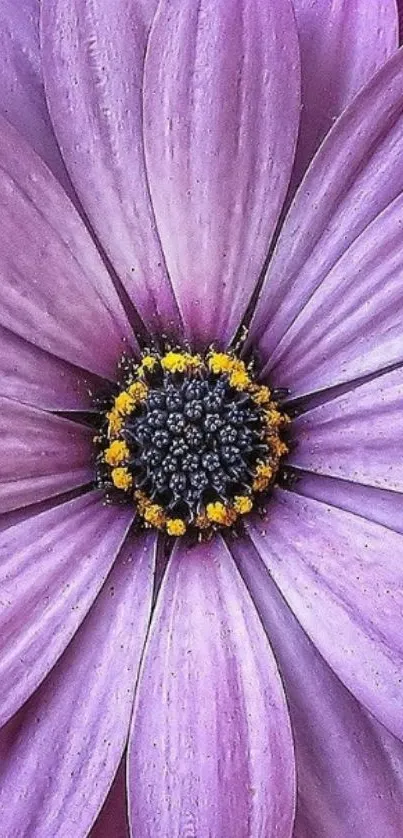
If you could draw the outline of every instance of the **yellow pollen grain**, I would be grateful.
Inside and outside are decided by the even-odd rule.
[[[114,467],[119,465],[128,457],[130,453],[129,449],[127,445],[124,441],[118,440],[114,440],[111,444],[105,451],[104,456],[106,462],[109,466]]]
[[[284,442],[277,437],[272,437],[268,440],[270,444],[273,452],[279,458],[284,455],[288,453],[289,449],[285,442]]]
[[[186,530],[186,526],[185,522],[181,519],[167,519],[166,524],[166,529],[168,534],[172,536],[181,536],[185,534]]]
[[[147,525],[157,527],[158,529],[162,529],[166,522],[166,517],[163,508],[159,505],[152,502],[142,490],[137,490],[134,494],[134,498],[137,504],[137,508],[139,513],[143,518]]]
[[[166,517],[163,509],[160,505],[151,503],[147,505],[143,512],[143,516],[146,523],[159,529],[163,528],[166,521]]]
[[[129,472],[127,468],[123,467],[117,467],[112,470],[111,475],[112,481],[116,488],[126,491],[131,488],[132,484],[132,477]]]
[[[252,398],[255,403],[259,405],[264,405],[269,402],[271,397],[271,393],[270,389],[266,386],[256,386],[256,388],[253,388],[252,394]]]
[[[119,413],[114,409],[114,408],[105,415],[108,420],[108,438],[112,438],[118,434],[122,428],[123,424],[123,420]]]
[[[206,510],[206,514],[209,521],[223,526],[230,526],[237,519],[237,514],[235,510],[225,505],[224,503],[218,501],[216,502],[207,504]]]
[[[283,423],[283,414],[275,408],[271,408],[271,409],[264,411],[264,414],[266,422],[270,427],[280,427]]]
[[[140,381],[136,381],[128,387],[128,391],[129,396],[133,399],[134,406],[139,404],[147,398],[148,392],[148,387],[144,382]]]
[[[161,359],[161,364],[164,370],[174,373],[175,372],[185,372],[187,368],[187,358],[185,353],[174,352],[170,351]]]
[[[220,374],[224,373],[228,375],[229,379],[229,384],[236,389],[241,390],[246,390],[250,388],[252,383],[246,367],[245,363],[239,359],[234,358],[230,355],[226,353],[219,353],[211,352],[207,361],[210,371],[216,374]]]
[[[248,514],[246,513],[250,512],[253,506],[253,503],[250,497],[246,496],[236,496],[234,499],[234,503],[233,505],[236,512],[241,515]]]
[[[213,374],[229,373],[233,370],[234,364],[234,359],[226,353],[218,353],[212,352],[209,356],[207,361],[208,367]]]
[[[255,474],[255,478],[253,482],[252,487],[254,491],[259,492],[264,491],[268,486],[273,476],[273,468],[267,463],[259,463],[256,469]]]
[[[138,369],[139,373],[145,371],[152,372],[158,364],[157,358],[151,355],[147,355],[143,357]]]
[[[229,384],[234,388],[242,391],[248,389],[251,383],[251,380],[246,370],[234,370],[229,377]]]
[[[132,411],[135,406],[135,401],[127,391],[122,391],[115,399],[114,404],[114,408],[119,414],[123,415],[127,415]]]
[[[165,371],[173,373],[177,372],[182,373],[187,371],[187,370],[196,368],[202,364],[202,360],[200,356],[191,354],[186,352],[185,353],[169,351],[161,360],[161,365]]]

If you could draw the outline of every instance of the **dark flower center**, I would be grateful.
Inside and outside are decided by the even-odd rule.
[[[279,409],[268,388],[255,383],[250,369],[234,355],[211,351],[204,357],[180,351],[169,351],[164,356],[146,354],[140,363],[126,362],[123,385],[105,415],[103,427],[96,439],[100,449],[98,457],[98,480],[109,492],[123,495],[134,503],[144,524],[166,530],[171,535],[182,535],[190,528],[210,533],[216,528],[230,526],[252,509],[256,495],[267,490],[275,480],[281,458],[288,450],[281,436],[288,419]]]

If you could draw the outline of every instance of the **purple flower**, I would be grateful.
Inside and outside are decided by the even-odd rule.
[[[347,0],[338,4],[294,0],[297,28],[289,0],[159,0],[104,0],[41,0],[41,57],[38,48],[38,2],[2,0],[0,14],[2,110],[0,129],[0,367],[1,371],[0,542],[0,824],[3,838],[211,838],[400,838],[403,820],[403,685],[402,680],[403,304],[403,54],[396,52],[397,12],[394,0]],[[216,531],[210,540],[168,539],[153,529],[135,530],[135,504],[104,504],[104,491],[94,488],[94,427],[99,419],[96,396],[111,392],[122,353],[138,360],[145,336],[206,352],[211,343],[224,352],[248,323],[244,357],[256,356],[260,384],[288,392],[284,408],[291,417],[287,455],[263,512],[246,515],[238,538],[230,528]],[[236,387],[228,385],[238,408],[243,401]]]

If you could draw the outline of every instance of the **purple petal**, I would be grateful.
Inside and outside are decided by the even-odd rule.
[[[325,476],[308,473],[301,473],[298,477],[294,489],[298,494],[318,500],[368,519],[403,534],[402,498],[399,493]]]
[[[90,392],[101,392],[102,382],[95,377],[76,368],[55,356],[51,355],[0,326],[0,378],[2,395],[43,409],[57,411],[90,411],[95,408]]]
[[[166,271],[151,204],[145,168],[142,132],[142,88],[144,61],[149,26],[156,0],[140,5],[122,0],[43,0],[41,7],[42,51],[46,91],[51,116],[62,152],[72,180],[88,217],[138,311],[152,331],[178,331],[180,318]]]
[[[295,419],[292,424],[292,435],[298,445],[291,453],[289,459],[292,464],[316,473],[334,476],[347,480],[402,492],[403,486],[403,367],[381,376],[311,410]]]
[[[3,835],[28,835],[32,838],[85,838],[105,799],[119,765],[127,737],[137,673],[150,614],[153,571],[154,536],[141,537],[136,544],[125,547],[89,614],[66,651],[46,680],[2,734],[3,754],[0,766],[0,809]]]
[[[0,533],[14,526],[40,514],[54,509],[61,504],[68,502],[88,492],[89,488],[85,485],[35,503],[6,512],[0,514]]]
[[[402,696],[403,633],[402,613],[403,595],[402,536],[384,527],[331,506],[288,492],[277,490],[263,521],[257,520],[248,525],[249,534],[269,571],[298,620],[327,662],[357,699],[397,736],[403,739]]]
[[[402,43],[403,39],[403,0],[397,0],[398,13],[399,21],[399,37],[400,43]]]
[[[94,477],[92,439],[94,432],[91,428],[19,403],[0,396],[0,436],[2,443],[0,458],[0,513],[36,502],[92,481]]]
[[[293,179],[295,186],[299,183],[315,152],[335,120],[359,90],[396,50],[398,45],[398,26],[395,0],[345,0],[330,4],[325,0],[313,3],[309,0],[292,0],[295,10],[301,54],[302,86],[302,102],[301,123]]]
[[[93,492],[26,521],[2,533],[0,537],[0,635],[2,639],[0,650],[0,726],[4,724],[22,705],[48,673],[68,644],[87,613],[109,572],[133,517],[131,511],[102,506],[102,494]]]
[[[1,325],[50,353],[101,376],[114,377],[119,356],[134,342],[129,325],[105,267],[84,225],[60,186],[43,163],[10,125],[0,119],[0,207],[1,215],[0,238],[0,315]]]
[[[288,0],[204,0],[198,3],[184,3],[180,0],[163,0],[159,5],[151,33],[145,68],[144,119],[146,157],[152,198],[166,261],[184,319],[187,338],[203,346],[214,340],[223,345],[234,335],[262,269],[270,241],[288,185],[299,119],[299,62],[295,25]]]
[[[398,52],[357,97],[340,119],[320,149],[302,183],[283,227],[264,285],[250,333],[250,342],[258,342],[262,360],[267,372],[272,368],[281,350],[281,341],[296,318],[328,274],[355,239],[403,190],[403,102],[401,94],[403,79],[403,53]]]
[[[270,375],[276,386],[285,386],[291,390],[293,398],[347,381],[356,379],[403,361],[403,343],[401,335],[401,325],[403,317],[403,300],[401,279],[403,267],[402,240],[403,197],[401,195],[369,225],[334,266],[291,325],[272,357]]]
[[[366,713],[330,669],[300,627],[250,545],[240,543],[237,549],[239,566],[256,605],[275,652],[285,687],[291,718],[296,751],[298,786],[297,809],[294,838],[368,838],[368,825],[371,824],[371,834],[380,838],[396,838],[400,833],[403,808],[403,744],[392,737]],[[386,746],[392,747],[394,759],[393,765]]]
[[[287,709],[275,662],[257,614],[222,539],[218,537],[210,543],[187,547],[180,544],[174,552],[159,594],[147,645],[137,693],[129,749],[129,808],[133,833],[138,838],[156,838],[189,834],[204,838],[258,838],[289,838],[293,823],[294,771],[292,743]]]
[[[127,813],[126,782],[125,771],[127,762],[123,759],[117,773],[103,807],[89,835],[89,838],[130,838],[130,836]]]
[[[0,7],[0,52],[1,56],[0,69],[0,111],[42,158],[70,195],[74,193],[57,144],[47,108],[43,85],[39,43],[39,0],[2,0]]]

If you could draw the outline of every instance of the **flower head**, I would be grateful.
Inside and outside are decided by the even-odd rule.
[[[106,491],[121,490],[121,499],[133,503],[140,521],[177,536],[190,531],[210,537],[218,526],[229,527],[253,507],[257,495],[272,485],[288,448],[281,436],[289,421],[287,414],[278,407],[268,387],[254,383],[252,371],[233,353],[209,352],[205,358],[184,352],[170,350],[160,356],[156,355],[152,367],[145,371],[143,363],[125,363],[125,377],[117,394],[113,397],[94,440],[99,448],[97,485],[105,487]]]
[[[107,836],[229,838],[347,838],[368,835],[399,838],[402,824],[402,538],[403,448],[402,237],[402,55],[396,49],[397,14],[394,0],[332,4],[281,0],[141,0],[44,0],[19,4],[1,3],[3,117],[0,123],[0,361],[1,367],[0,580],[0,794],[1,832],[8,838],[103,838]]]

